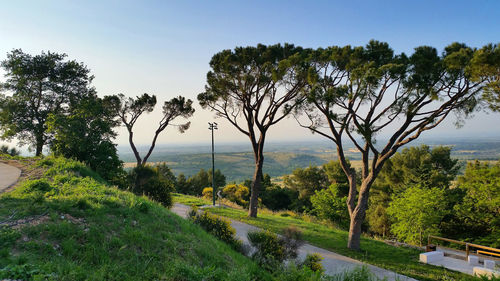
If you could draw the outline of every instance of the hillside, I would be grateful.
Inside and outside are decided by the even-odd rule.
[[[330,142],[287,142],[266,144],[264,167],[264,173],[268,173],[272,178],[290,174],[295,168],[304,168],[310,165],[317,166],[337,159],[335,149]],[[211,155],[208,145],[184,146],[168,146],[164,145],[158,147],[150,157],[150,162],[166,162],[175,174],[184,173],[187,177],[195,174],[201,169],[207,170],[211,168]],[[462,160],[465,168],[465,161],[476,159],[497,161],[500,157],[500,141],[496,138],[491,139],[485,138],[457,139],[442,138],[438,139],[431,139],[413,142],[410,146],[417,146],[425,143],[431,147],[439,145],[452,146],[452,158]],[[216,146],[215,165],[226,176],[227,182],[239,182],[252,177],[254,170],[254,161],[253,154],[247,145],[239,144],[221,144]],[[120,158],[126,163],[125,167],[129,168],[135,166],[135,159],[128,146],[120,147]],[[346,155],[355,167],[359,166],[360,155],[355,148],[346,144]],[[143,152],[147,147],[139,147]]]
[[[96,174],[80,163],[60,158],[47,157],[41,160],[19,160],[30,179],[23,180],[13,191],[0,195],[0,279],[7,278],[29,280],[269,280],[269,276],[253,262],[203,231],[198,227],[179,217],[155,202],[109,186]]]

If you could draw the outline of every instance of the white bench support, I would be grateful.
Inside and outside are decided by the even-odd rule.
[[[470,255],[468,257],[468,264],[472,266],[476,266],[479,265],[479,257]]]
[[[484,268],[485,268],[493,270],[495,269],[495,261],[493,260],[489,260],[485,259],[484,262]]]
[[[434,251],[430,252],[422,253],[419,255],[419,258],[420,262],[427,263],[429,263],[439,261],[443,259],[444,257],[444,253],[440,251]]]

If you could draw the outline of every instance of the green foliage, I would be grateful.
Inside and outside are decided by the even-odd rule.
[[[310,166],[304,169],[300,168],[295,169],[291,175],[284,176],[284,185],[288,188],[297,191],[299,196],[298,197],[300,207],[297,209],[302,210],[309,210],[311,207],[310,197],[317,191],[326,188],[329,184],[328,178],[324,170],[324,169],[314,166]]]
[[[55,136],[50,142],[50,147],[54,154],[77,160],[86,164],[92,169],[98,173],[105,179],[116,184],[120,184],[125,175],[122,166],[123,162],[119,160],[117,153],[116,146],[113,141],[117,134],[112,130],[119,124],[115,121],[115,115],[112,107],[113,101],[108,99],[103,99],[99,98],[95,95],[91,95],[81,100],[69,114],[52,113],[48,116],[47,123],[47,131]]]
[[[371,191],[369,208],[367,212],[367,220],[370,232],[380,235],[385,236],[389,233],[391,227],[391,223],[386,209],[391,201],[393,196],[403,193],[409,187],[416,185],[426,188],[435,188],[448,189],[456,176],[460,168],[458,160],[451,158],[451,148],[444,146],[438,146],[431,148],[426,145],[420,145],[422,146],[406,148],[399,152],[389,159],[382,169]]]
[[[345,246],[348,238],[348,232],[314,220],[309,217],[305,216],[286,215],[282,212],[278,213],[261,210],[258,218],[249,218],[246,210],[242,210],[229,208],[210,208],[206,211],[225,217],[240,221],[263,229],[267,229],[276,233],[282,233],[283,229],[290,226],[294,226],[301,229],[304,240],[311,244],[331,251],[346,256],[420,280],[424,280],[428,281],[435,280],[441,281],[460,280],[474,280],[474,278],[466,274],[448,270],[444,268],[431,266],[418,262],[418,255],[422,252],[418,249],[407,247],[396,247],[379,240],[366,236],[361,236],[361,243],[363,251],[353,251]],[[203,205],[200,198],[178,194],[176,197],[176,202],[200,202],[196,204]],[[361,280],[372,280],[367,278]]]
[[[298,198],[298,192],[287,188],[283,188],[277,185],[271,185],[264,190],[261,194],[262,204],[267,208],[274,211],[283,210],[289,210],[294,209],[295,206],[293,204]]]
[[[248,202],[250,194],[248,187],[247,187],[243,185],[235,184],[231,184],[226,186],[225,186],[222,191],[222,196],[230,201],[235,203],[246,208],[247,207],[249,202]]]
[[[485,244],[494,247],[500,247],[500,164],[493,165],[483,164],[477,161],[467,165],[464,175],[458,178],[458,188],[463,191],[464,195],[453,208],[453,212],[457,219],[455,232],[457,237],[474,241],[481,244]]]
[[[322,166],[325,173],[328,178],[330,184],[335,184],[339,192],[339,196],[347,196],[349,188],[349,182],[347,177],[339,161],[334,161],[332,160]],[[349,160],[346,160],[347,164],[350,169],[352,168],[351,164]]]
[[[437,146],[431,149],[428,145],[422,145],[418,147],[411,147],[403,149],[400,153],[398,152],[387,161],[382,170],[379,176],[379,185],[388,185],[391,189],[392,194],[402,192],[408,187],[416,184],[430,188],[448,188],[452,180],[454,180],[460,168],[457,159],[452,159],[450,155],[451,147],[441,146]]]
[[[302,233],[296,228],[292,227],[283,229],[283,236],[281,237],[274,233],[269,231],[252,231],[248,232],[247,237],[250,243],[257,250],[252,254],[252,258],[263,267],[271,271],[281,268],[283,262],[287,259],[292,259],[296,258],[298,249],[302,244]]]
[[[196,224],[200,225],[204,230],[216,237],[220,240],[228,244],[236,250],[239,251],[242,249],[242,243],[235,236],[237,231],[231,226],[231,222],[227,219],[211,214],[206,211],[200,214],[197,213],[197,209],[195,206],[190,212],[189,216],[192,221]]]
[[[247,233],[247,237],[250,243],[256,250],[252,255],[252,258],[257,261],[258,264],[267,269],[271,271],[275,268],[279,267],[286,258],[286,256],[284,244],[275,233],[268,231],[251,231]]]
[[[307,254],[306,257],[302,263],[302,266],[306,267],[315,272],[320,272],[320,273],[324,272],[324,269],[321,263],[321,262],[323,259],[323,258],[320,254],[316,253],[312,253],[314,254]]]
[[[10,279],[15,280],[50,280],[50,277],[56,277],[51,274],[47,274],[43,273],[40,269],[33,265],[29,264],[23,264],[21,265],[8,265],[0,270],[0,278]]]
[[[213,188],[211,187],[207,187],[203,189],[202,193],[202,197],[205,199],[209,200],[213,199]]]
[[[406,189],[403,193],[395,197],[389,205],[387,211],[394,221],[391,228],[391,232],[399,239],[406,242],[422,245],[423,240],[429,235],[435,235],[439,234],[439,226],[441,221],[448,211],[447,209],[445,195],[445,191],[439,188],[427,188],[415,186]]]
[[[274,280],[271,276],[248,258],[234,251],[230,247],[204,232],[201,228],[173,214],[161,205],[150,200],[110,186],[89,176],[83,176],[76,167],[88,169],[81,163],[61,158],[47,157],[28,167],[28,169],[45,169],[38,182],[49,182],[52,189],[40,195],[45,199],[36,205],[30,199],[41,194],[36,188],[31,192],[26,189],[33,186],[32,182],[23,183],[13,191],[0,195],[0,221],[9,223],[21,222],[20,228],[0,227],[0,279],[47,280],[189,280],[197,281],[208,280],[216,281],[221,280]],[[26,219],[36,219],[31,223],[22,223]]]
[[[129,175],[130,187],[132,192],[138,195],[143,195],[147,196],[153,200],[161,203],[165,207],[169,208],[173,205],[171,193],[175,190],[172,182],[162,176],[158,171],[158,169],[147,166],[138,166],[131,171]]]
[[[339,189],[337,184],[333,184],[327,189],[319,190],[310,198],[312,205],[312,212],[316,215],[321,218],[326,219],[332,222],[338,226],[344,229],[348,228],[350,221],[350,219],[346,203],[348,198],[345,196],[341,197],[340,194]]]
[[[7,54],[7,59],[1,63],[7,78],[6,82],[2,84],[2,90],[12,92],[12,96],[0,96],[0,129],[2,139],[11,139],[15,137],[21,145],[29,145],[30,149],[35,148],[37,156],[41,154],[43,147],[53,138],[47,131],[47,120],[50,114],[67,114],[84,98],[95,93],[95,89],[90,86],[93,78],[86,66],[75,61],[64,61],[66,54],[60,54],[49,52],[34,56],[25,53],[19,48]]]
[[[210,169],[207,171],[203,169],[199,169],[201,170],[196,174],[186,180],[184,174],[178,176],[177,191],[184,194],[194,195],[198,196],[202,195],[203,189],[206,187],[212,187],[212,170]],[[226,182],[225,177],[218,168],[215,173],[215,184],[218,188],[224,186]]]

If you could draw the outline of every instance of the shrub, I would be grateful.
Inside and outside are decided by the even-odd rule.
[[[203,189],[202,194],[203,198],[210,200],[213,198],[213,188],[211,187],[207,187]]]
[[[295,259],[297,257],[297,253],[298,249],[302,246],[304,242],[302,238],[302,232],[294,226],[286,227],[283,231],[283,235],[280,239],[282,240],[284,244],[286,257],[289,258]]]
[[[282,188],[276,185],[273,185],[267,189],[263,190],[261,195],[262,201],[265,207],[269,209],[274,211],[283,210],[287,210],[291,209],[294,201],[298,196],[298,192],[287,188]]]
[[[47,180],[43,179],[38,179],[40,180],[32,180],[25,183],[25,192],[36,192],[34,191],[43,192],[47,192],[53,189],[53,188],[49,182]]]
[[[228,200],[246,208],[247,206],[248,208],[249,201],[248,203],[249,197],[249,190],[247,186],[235,184],[231,184],[224,187],[222,191],[222,194],[224,198],[228,199]]]
[[[204,230],[216,237],[220,240],[228,244],[236,250],[240,251],[242,246],[240,241],[235,237],[237,231],[231,226],[231,222],[227,219],[225,219],[209,213],[205,211],[201,214],[197,214],[197,208],[195,207],[191,209],[189,215],[190,219],[196,224],[200,225]]]
[[[302,264],[302,266],[306,267],[315,272],[324,272],[323,266],[322,266],[321,262],[323,259],[323,258],[320,254],[316,253],[312,253],[314,254],[308,254]]]
[[[156,201],[160,203],[167,208],[171,207],[173,203],[171,193],[174,189],[174,186],[172,182],[160,176],[157,169],[146,166],[140,166],[135,168],[130,172],[129,176],[130,188],[132,192],[138,195],[145,195],[151,199]]]
[[[256,250],[253,254],[252,257],[256,262],[264,268],[268,270],[273,271],[277,266],[281,266],[282,263],[286,258],[284,243],[275,233],[267,231],[252,231],[248,232],[247,236],[250,243]]]
[[[302,245],[301,232],[294,228],[289,228],[284,230],[284,236],[280,237],[275,233],[267,231],[259,231],[249,232],[247,235],[250,244],[257,249],[252,256],[261,266],[272,271],[272,269],[282,265],[283,261],[290,258],[296,258],[298,248]]]
[[[305,280],[310,281],[324,281],[329,279],[323,277],[321,272],[315,272],[308,268],[303,266],[297,266],[295,263],[291,262],[284,267],[280,270],[275,272],[275,276],[276,280],[285,281],[301,281]]]
[[[328,189],[324,189],[316,192],[310,199],[312,206],[312,210],[314,214],[321,218],[326,219],[332,222],[338,226],[344,229],[348,228],[350,221],[350,219],[346,203],[347,197],[340,196],[339,188],[336,184],[332,184]]]

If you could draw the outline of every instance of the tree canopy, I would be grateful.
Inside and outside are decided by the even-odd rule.
[[[308,118],[298,120],[302,126],[331,140],[337,147],[338,158],[349,181],[348,208],[351,220],[348,248],[360,249],[361,227],[368,203],[370,189],[385,163],[402,146],[420,137],[422,133],[438,126],[449,116],[455,114],[458,124],[474,111],[483,93],[488,89],[496,89],[493,84],[499,73],[494,70],[498,62],[478,50],[459,43],[453,43],[446,47],[440,56],[435,48],[428,46],[416,47],[414,52],[410,57],[403,53],[397,55],[385,42],[371,41],[364,47],[335,46],[324,49],[320,48],[311,53],[310,60],[313,70],[308,77],[309,87],[307,103],[301,112]],[[353,143],[362,155],[361,184],[359,189],[356,184],[356,172],[348,167],[344,151],[345,141]],[[388,140],[382,144],[376,137],[381,134],[389,135]]]
[[[81,100],[96,93],[91,84],[93,77],[89,70],[84,64],[72,60],[66,61],[66,54],[61,54],[50,52],[46,52],[33,56],[24,52],[19,48],[7,54],[7,59],[0,64],[6,73],[7,80],[1,84],[1,90],[9,94],[0,96],[0,124],[1,138],[9,140],[15,137],[21,145],[29,145],[30,149],[34,148],[37,156],[41,154],[44,146],[51,140],[52,136],[47,131],[47,126],[46,122],[49,115],[54,113],[61,114],[67,114]]]
[[[255,47],[239,47],[232,50],[224,50],[214,55],[210,62],[211,69],[207,74],[207,84],[204,92],[197,95],[200,105],[215,112],[216,116],[224,118],[245,135],[249,137],[254,154],[255,164],[254,176],[252,180],[249,216],[255,217],[257,214],[258,196],[261,188],[262,172],[264,157],[263,153],[266,135],[269,129],[289,115],[296,106],[305,82],[307,71],[303,57],[305,53],[303,49],[289,44],[268,46],[259,44]]]
[[[136,122],[143,113],[151,113],[154,109],[157,102],[156,96],[145,93],[144,94],[135,98],[125,97],[122,93],[114,97],[118,100],[115,107],[118,116],[123,124],[126,128],[129,134],[129,143],[132,149],[137,162],[137,166],[144,166],[153,151],[155,147],[158,136],[169,126],[176,126],[182,134],[184,132],[190,127],[190,122],[179,124],[173,124],[172,122],[178,118],[182,118],[187,119],[193,115],[195,110],[192,107],[192,101],[181,96],[175,97],[168,101],[164,102],[162,110],[163,115],[156,129],[150,146],[148,151],[144,157],[141,157],[137,149],[133,139],[134,134],[133,129]]]

